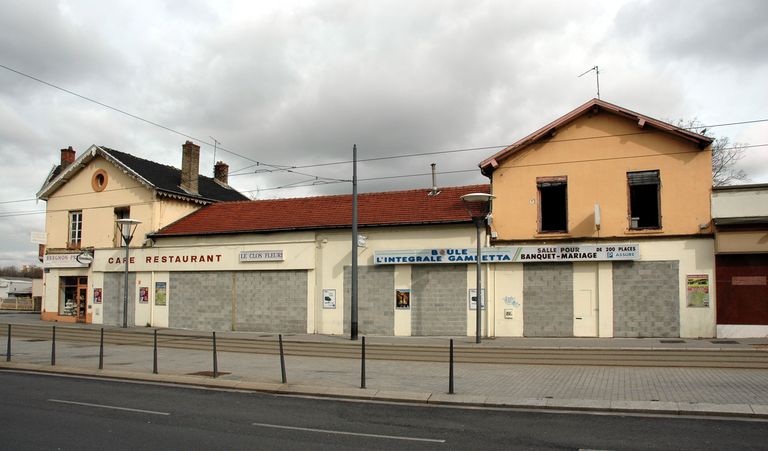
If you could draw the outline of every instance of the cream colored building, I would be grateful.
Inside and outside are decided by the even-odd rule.
[[[221,201],[247,199],[226,184],[227,168],[222,162],[217,165],[218,180],[198,175],[199,146],[187,141],[182,150],[182,170],[143,159],[108,148],[93,145],[76,158],[73,148],[61,149],[61,162],[52,169],[37,196],[46,202],[46,241],[43,261],[45,270],[43,303],[41,314],[43,319],[66,322],[103,322],[98,318],[94,318],[94,306],[101,302],[99,290],[94,291],[91,261],[100,250],[122,248],[123,244],[114,220],[128,217],[141,221],[130,247],[140,248],[147,245],[146,235],[208,204]]]
[[[496,321],[498,335],[614,337],[715,337],[714,242],[710,213],[711,173],[711,139],[595,98],[482,162],[481,170],[492,179],[493,203],[491,233],[494,246],[528,246],[539,251],[521,265],[499,266],[490,276],[498,292],[515,300],[517,322]],[[637,253],[630,259],[612,262],[606,257],[623,253],[629,249]]]

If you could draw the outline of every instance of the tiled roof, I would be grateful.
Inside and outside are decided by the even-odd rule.
[[[352,226],[352,195],[347,195],[220,203],[206,206],[155,233],[153,236],[184,236],[333,228],[344,228]],[[429,189],[358,194],[358,226],[409,225],[463,223],[472,221],[459,196],[475,192],[489,193],[490,184],[442,188],[437,196],[429,196]]]
[[[198,179],[198,195],[192,194],[182,190],[179,186],[181,182],[181,170],[177,168],[141,158],[103,146],[99,146],[107,153],[150,183],[159,191],[185,197],[200,198],[213,201],[241,201],[248,198],[236,190],[218,183],[212,178],[200,175]]]

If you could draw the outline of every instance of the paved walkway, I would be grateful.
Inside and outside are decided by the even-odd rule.
[[[457,364],[455,368],[455,394],[448,395],[448,364],[442,363],[370,360],[366,362],[366,389],[361,389],[360,360],[335,358],[286,356],[287,384],[282,384],[279,356],[271,355],[218,352],[219,378],[210,377],[213,367],[213,352],[185,349],[160,348],[158,354],[158,375],[152,374],[153,362],[152,348],[124,345],[106,345],[103,371],[98,369],[98,346],[90,343],[57,341],[56,365],[51,367],[51,344],[48,340],[13,338],[11,363],[5,362],[6,336],[1,330],[0,349],[0,368],[69,373],[272,392],[433,403],[512,407],[691,414],[734,415],[768,418],[768,370],[740,369],[621,367],[537,365]],[[499,339],[487,341],[496,345],[577,347],[581,346],[632,347],[627,343],[639,343],[639,347],[673,346],[700,347],[747,346],[752,347],[766,344],[766,340],[739,340],[735,343],[711,343],[718,340],[685,340],[681,343],[661,343],[657,340],[579,339]],[[333,341],[347,338],[303,335],[289,339]],[[446,341],[438,338],[407,338],[414,345]],[[164,330],[163,334],[190,334],[190,331]],[[401,344],[403,339],[379,337],[375,341],[397,340]],[[134,328],[134,333],[149,333],[146,328]],[[239,336],[262,336],[266,334],[235,334]],[[288,339],[284,346],[292,346]]]

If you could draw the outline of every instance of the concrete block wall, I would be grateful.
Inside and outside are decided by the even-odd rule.
[[[358,266],[358,334],[394,335],[394,266]],[[350,333],[351,297],[351,266],[344,266],[344,334]]]
[[[308,276],[306,270],[288,270],[286,271],[248,271],[236,272],[235,286],[236,304],[236,330],[281,333],[307,333],[307,290]]]
[[[122,326],[123,322],[124,286],[124,273],[104,273],[102,301],[103,303],[103,325]],[[136,273],[129,273],[128,282],[128,326],[134,326],[136,290]]]
[[[232,276],[232,272],[171,272],[169,278],[168,299],[169,327],[199,330],[231,330]]]
[[[523,335],[530,337],[573,337],[573,263],[525,263],[523,273]]]
[[[634,262],[613,262],[613,297],[614,337],[680,337],[679,300],[679,261],[636,261]]]
[[[467,332],[467,265],[413,265],[411,275],[412,283],[411,287],[412,335],[454,335],[465,336]]]

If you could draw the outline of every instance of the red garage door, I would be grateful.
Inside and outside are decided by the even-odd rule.
[[[768,325],[768,254],[742,254],[740,255],[716,255],[717,316],[717,324]]]

